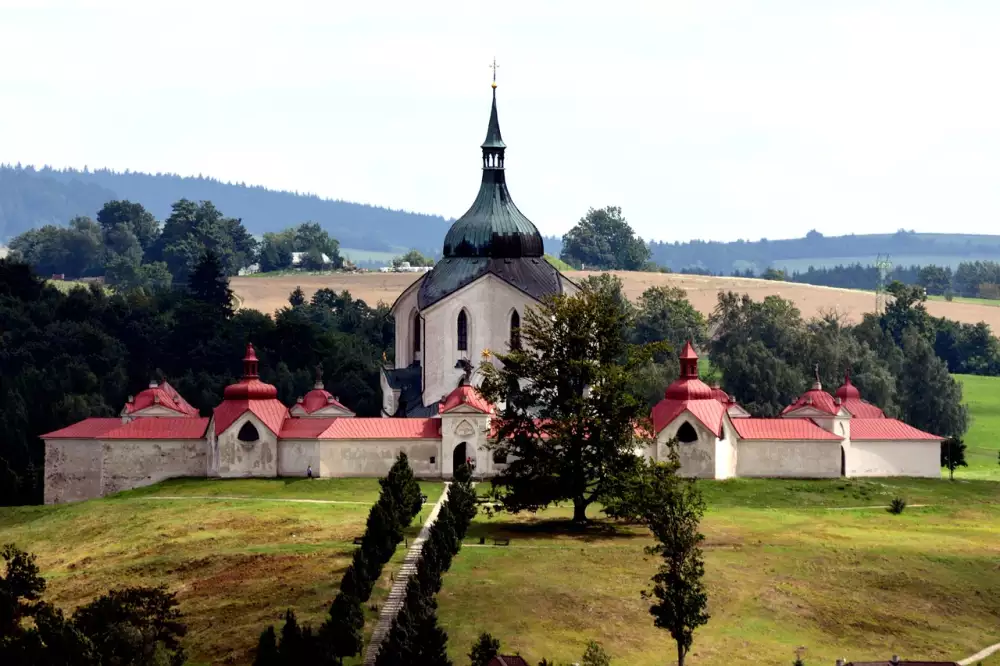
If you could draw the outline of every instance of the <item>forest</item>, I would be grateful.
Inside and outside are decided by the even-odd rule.
[[[92,214],[108,201],[124,199],[141,202],[158,220],[170,216],[172,204],[182,198],[197,202],[209,200],[243,223],[249,233],[259,237],[264,233],[286,228],[308,220],[318,223],[345,247],[376,251],[391,251],[414,248],[435,256],[440,250],[440,241],[448,229],[449,221],[441,217],[323,198],[312,194],[274,190],[242,183],[228,183],[204,176],[186,177],[173,174],[151,174],[127,171],[36,168],[31,166],[3,165],[0,169],[0,244],[25,231],[49,224],[68,224],[73,217]]]

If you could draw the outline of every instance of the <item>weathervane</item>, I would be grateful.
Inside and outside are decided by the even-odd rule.
[[[490,67],[493,71],[493,79],[492,86],[495,90],[496,86],[496,71],[499,66],[496,61],[495,56]]]

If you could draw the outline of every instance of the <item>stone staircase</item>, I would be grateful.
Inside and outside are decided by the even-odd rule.
[[[447,496],[450,488],[450,484],[446,484],[440,498],[434,506],[416,538],[412,543],[407,551],[402,565],[394,577],[394,581],[388,597],[382,605],[377,623],[375,627],[365,653],[363,662],[364,666],[374,666],[377,657],[382,644],[391,629],[392,624],[405,600],[407,584],[410,576],[416,572],[418,562],[421,556],[423,544],[428,537],[430,529],[436,520],[441,507]]]

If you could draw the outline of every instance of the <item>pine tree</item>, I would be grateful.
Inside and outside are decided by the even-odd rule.
[[[483,632],[479,637],[468,656],[470,660],[470,666],[488,666],[489,662],[500,653],[500,641],[496,639],[489,633]]]
[[[273,625],[261,633],[259,640],[255,658],[253,662],[254,666],[279,666],[281,663],[276,634]]]
[[[600,644],[595,641],[589,641],[581,662],[581,666],[610,666],[610,658]]]
[[[406,452],[400,452],[394,464],[385,478],[381,479],[380,483],[383,494],[387,493],[392,497],[394,507],[397,511],[401,530],[409,526],[415,516],[419,513],[423,503],[420,487],[409,464]]]
[[[319,638],[320,643],[328,658],[327,663],[340,664],[344,658],[360,654],[363,644],[364,613],[360,601],[342,590],[334,599],[329,612],[329,617],[320,630]]]
[[[306,301],[304,293],[300,286],[297,286],[294,291],[290,294],[289,298],[289,302],[292,307],[298,307],[304,305]]]
[[[233,293],[229,286],[229,282],[218,256],[213,251],[207,250],[193,270],[188,281],[188,290],[194,299],[218,309],[227,315],[233,314]]]
[[[941,447],[941,466],[947,468],[950,474],[950,480],[954,481],[954,472],[957,467],[967,467],[966,454],[967,447],[961,438],[953,437],[942,442]]]

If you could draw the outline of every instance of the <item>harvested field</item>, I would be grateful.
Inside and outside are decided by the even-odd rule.
[[[708,315],[716,305],[718,292],[730,290],[749,294],[757,301],[772,294],[793,300],[807,318],[834,311],[854,322],[874,308],[874,294],[870,292],[792,283],[743,278],[633,272],[613,272],[623,281],[627,295],[634,300],[649,286],[660,285],[675,286],[685,289],[692,304],[700,311]],[[270,278],[238,277],[232,279],[231,286],[244,307],[270,313],[288,304],[288,295],[300,285],[308,298],[320,287],[347,291],[372,305],[382,301],[390,305],[399,294],[419,276],[405,273],[362,273],[349,274],[286,276]],[[931,314],[968,323],[987,322],[995,331],[1000,330],[1000,308],[976,303],[961,302],[929,301],[926,306]],[[565,274],[572,279],[577,280],[596,273],[576,271]]]

